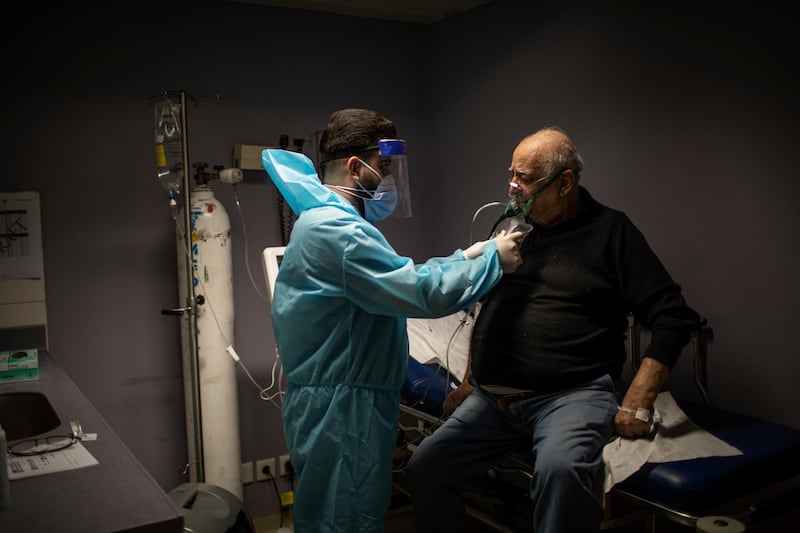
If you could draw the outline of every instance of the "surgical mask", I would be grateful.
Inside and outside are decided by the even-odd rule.
[[[398,197],[393,176],[389,175],[384,177],[374,194],[373,198],[364,198],[365,218],[371,222],[375,222],[383,220],[389,217],[395,210],[397,206]]]
[[[364,201],[365,219],[371,222],[375,222],[383,220],[389,217],[396,209],[398,200],[398,196],[394,176],[390,174],[383,176],[364,161],[358,160],[368,169],[380,179],[379,184],[375,190],[370,192],[368,197],[363,198]]]

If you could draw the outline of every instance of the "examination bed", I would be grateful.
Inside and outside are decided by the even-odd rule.
[[[740,531],[749,524],[763,521],[783,512],[800,510],[800,430],[711,407],[707,386],[707,349],[713,336],[704,320],[696,329],[691,345],[694,379],[703,401],[693,402],[671,397],[669,392],[660,394],[655,406],[664,410],[663,428],[677,432],[669,436],[679,457],[692,457],[670,460],[668,456],[625,461],[644,440],[618,439],[607,444],[604,456],[607,466],[604,529],[614,529],[636,522],[643,522],[652,533],[663,520],[701,531]],[[420,441],[435,430],[444,420],[442,406],[448,392],[458,384],[466,369],[469,338],[474,318],[470,311],[465,310],[439,319],[408,319],[409,346],[408,371],[401,395],[400,418],[394,455],[395,477],[394,486],[400,492],[410,497],[404,467]],[[476,493],[467,495],[468,513],[499,531],[530,531],[532,509],[527,493],[531,467],[524,453],[506,457],[487,473],[486,484]],[[270,301],[284,247],[267,247],[262,254]],[[638,366],[640,338],[646,334],[631,318],[627,337],[631,370]],[[608,453],[620,444],[634,446],[616,454]],[[693,449],[698,442],[704,446],[712,441],[703,454]],[[662,435],[660,426],[653,442]],[[622,476],[610,475],[622,471]]]
[[[629,448],[607,462],[604,529],[612,530],[633,523],[642,523],[652,532],[664,521],[700,531],[738,531],[787,511],[800,509],[800,430],[711,407],[706,385],[706,358],[710,329],[703,320],[692,338],[694,377],[703,403],[680,400],[667,392],[660,394],[656,407],[675,411],[675,425],[664,424],[675,447],[684,449],[675,456],[692,458],[659,462],[641,459],[626,473],[624,464],[619,465],[624,474],[619,482],[612,476],[613,462],[632,455]],[[434,320],[409,319],[410,352],[407,376],[402,392],[400,420],[395,457],[395,488],[408,493],[404,467],[419,442],[443,423],[442,402],[463,375],[463,363],[472,317],[465,311],[451,316]],[[488,472],[485,486],[478,493],[465,495],[468,513],[499,531],[530,531],[532,507],[527,495],[531,467],[524,453],[510,455]],[[640,335],[647,335],[631,319],[628,334],[630,368],[638,366]],[[699,442],[713,444],[704,454],[691,449]],[[626,446],[636,442],[628,439],[617,439],[616,443]],[[608,453],[614,442],[605,447]],[[641,439],[638,445],[649,445]]]

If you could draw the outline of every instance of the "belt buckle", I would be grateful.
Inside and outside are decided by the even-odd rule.
[[[505,395],[498,398],[497,403],[498,407],[503,410],[505,410],[508,406],[510,400],[509,395]]]
[[[498,407],[503,410],[507,408],[509,404],[516,400],[523,399],[530,397],[536,394],[534,391],[528,391],[526,392],[521,392],[500,396],[497,401]]]

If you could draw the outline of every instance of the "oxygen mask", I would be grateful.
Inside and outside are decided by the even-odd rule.
[[[509,200],[505,210],[506,215],[512,213],[524,221],[528,219],[532,207],[535,200],[551,186],[563,173],[567,169],[562,169],[549,176],[545,176],[532,181],[528,187],[531,188],[539,182],[545,181],[544,185],[530,195],[527,201],[523,202],[523,197],[524,191],[522,185],[513,177],[508,180],[509,190]]]
[[[523,191],[520,185],[513,181],[509,181],[509,187],[514,192],[509,192],[509,199],[504,212],[507,215],[512,214],[524,220],[530,206],[534,199],[532,196],[528,201],[523,204],[522,199]]]
[[[504,211],[504,218],[498,222],[495,226],[491,237],[493,238],[504,230],[509,233],[521,231],[524,235],[520,241],[520,244],[534,227],[525,221],[525,216],[532,202],[533,197],[523,204],[521,197],[523,191],[519,184],[513,181],[509,181],[509,186],[514,191],[509,193],[509,198]]]
[[[525,221],[523,217],[516,215],[503,218],[495,227],[491,238],[495,237],[503,231],[507,234],[515,232],[523,232],[523,237],[518,242],[521,244],[527,236],[532,230],[533,226]]]

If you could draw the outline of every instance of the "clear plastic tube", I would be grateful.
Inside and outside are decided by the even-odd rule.
[[[473,215],[472,220],[470,227],[470,231],[469,240],[470,244],[474,242],[473,234],[473,230],[475,222],[479,214],[484,210],[488,208],[497,206],[501,206],[506,205],[502,202],[497,201],[493,201],[485,204],[478,208]]]

